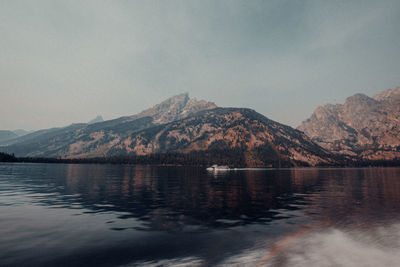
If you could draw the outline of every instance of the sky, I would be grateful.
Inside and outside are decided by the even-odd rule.
[[[159,1],[98,0],[94,1],[41,1],[0,0],[0,129],[19,129],[34,130],[68,125],[75,122],[86,122],[101,114],[105,120],[135,114],[179,93],[189,92],[189,96],[214,102],[219,106],[252,108],[271,119],[296,127],[311,115],[317,106],[329,103],[343,103],[346,98],[356,93],[362,93],[372,96],[384,90],[400,86],[400,1],[298,1],[294,0],[264,1],[209,1],[205,0]]]

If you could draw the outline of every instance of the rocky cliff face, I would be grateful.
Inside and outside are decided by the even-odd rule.
[[[250,109],[226,108],[218,108],[201,112],[192,116],[166,124],[148,128],[119,140],[114,145],[110,153],[123,154],[145,155],[153,153],[207,151],[230,151],[235,150],[243,152],[246,159],[246,166],[265,166],[269,162],[283,161],[293,166],[300,165],[309,165],[328,164],[333,162],[328,153],[316,144],[312,143],[310,139],[302,133],[292,128],[273,121]]]
[[[329,152],[314,143],[303,133],[290,127],[272,121],[252,110],[233,108],[217,108],[214,103],[190,99],[186,93],[171,98],[155,106],[136,115],[116,119],[92,124],[74,124],[65,128],[44,130],[23,137],[17,142],[10,146],[3,148],[5,152],[14,153],[19,156],[77,158],[125,155],[147,155],[157,153],[171,153],[210,152],[222,153],[243,158],[246,166],[268,166],[272,164],[282,163],[286,166],[330,164],[334,162]]]
[[[371,98],[362,94],[357,94],[346,99],[345,103],[333,105],[329,104],[316,109],[310,118],[303,122],[298,128],[309,136],[314,141],[325,148],[340,154],[359,156],[365,159],[376,160],[391,160],[400,157],[400,87],[392,90],[388,90]]]

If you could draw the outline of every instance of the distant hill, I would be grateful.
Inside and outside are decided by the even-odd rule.
[[[4,130],[0,130],[0,144],[4,142],[6,142],[10,140],[14,139],[18,137],[18,135],[12,131]]]
[[[0,130],[0,146],[3,146],[12,144],[16,142],[18,142],[18,138],[33,132],[34,131],[27,131],[22,129],[19,129],[11,131],[7,130]]]
[[[347,98],[344,104],[330,104],[318,107],[314,112],[311,117],[302,123],[298,128],[309,136],[315,142],[321,146],[335,153],[354,156],[369,160],[389,160],[400,159],[400,87],[395,89],[385,91],[373,97],[370,97],[363,94],[357,94]]]
[[[34,131],[29,131],[22,129],[16,129],[18,130],[13,130],[14,133],[19,136],[23,136],[32,132]]]
[[[222,155],[234,162],[239,162],[246,166],[313,166],[323,164],[331,164],[335,162],[330,153],[311,141],[306,135],[299,131],[271,120],[250,109],[232,108],[218,108],[214,103],[189,98],[188,94],[182,94],[170,98],[157,105],[138,114],[93,124],[74,124],[67,127],[38,131],[19,138],[14,144],[1,148],[5,152],[14,153],[18,156],[75,158],[85,158],[117,156],[139,156],[170,153],[182,153],[200,155],[206,155],[212,159],[213,156]],[[234,161],[236,156],[241,161]]]

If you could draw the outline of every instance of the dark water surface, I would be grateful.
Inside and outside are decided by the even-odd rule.
[[[245,170],[211,173],[199,168],[108,165],[28,164],[0,164],[0,266],[353,266],[400,266],[400,168],[324,169]]]

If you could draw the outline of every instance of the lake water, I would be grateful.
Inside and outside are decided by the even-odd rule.
[[[387,266],[400,266],[400,168],[326,169],[243,170],[212,173],[200,168],[132,166],[121,165],[12,164],[0,163],[0,266]]]

